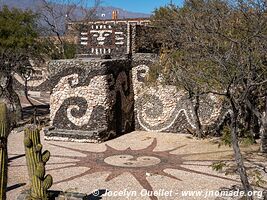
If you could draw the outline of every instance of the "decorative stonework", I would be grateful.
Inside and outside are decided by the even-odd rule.
[[[108,55],[121,56],[127,53],[127,47],[129,38],[128,37],[128,26],[131,25],[123,24],[118,25],[109,23],[110,24],[100,23],[88,25],[87,26],[83,25],[79,34],[79,38],[78,42],[79,46],[79,54],[85,55],[93,57],[98,56]]]
[[[192,104],[188,99],[185,92],[177,90],[176,86],[166,85],[148,86],[145,82],[145,78],[149,71],[149,66],[153,64],[153,60],[136,58],[134,63],[139,64],[138,59],[139,59],[141,64],[132,69],[133,77],[135,100],[135,126],[137,130],[155,131],[162,132],[186,132],[186,129],[196,129],[196,124],[194,120]],[[210,127],[220,118],[222,111],[222,104],[219,99],[212,95],[207,95],[201,98],[199,114],[200,120],[203,126]]]
[[[108,107],[107,97],[103,96],[106,92],[108,86],[105,81],[107,76],[99,76],[93,77],[88,85],[77,87],[74,86],[78,84],[78,78],[79,74],[73,74],[64,77],[60,80],[58,84],[53,88],[51,98],[50,96],[51,114],[51,121],[55,122],[54,121],[55,117],[56,117],[57,113],[61,113],[59,109],[66,108],[65,114],[69,121],[76,126],[81,127],[89,123],[89,120],[94,108],[102,104],[104,110],[109,108]],[[90,108],[87,107],[90,105]]]
[[[104,159],[104,161],[105,163],[113,166],[124,167],[147,167],[156,165],[160,163],[162,161],[158,158],[153,156],[141,156],[137,158],[129,154],[120,154],[122,155],[118,155],[110,156]]]
[[[50,102],[50,109],[51,127],[55,128],[46,132],[46,139],[86,142],[96,142],[103,141],[108,139],[133,130],[142,130],[164,132],[174,132],[181,133],[186,132],[186,129],[195,129],[196,125],[193,115],[191,102],[187,99],[185,91],[177,91],[175,86],[166,85],[148,86],[145,83],[145,79],[151,65],[157,60],[155,54],[134,54],[131,59],[83,59],[50,61],[48,64],[49,68],[45,75],[40,76],[32,80],[35,89],[45,89],[51,91]],[[223,120],[227,115],[227,113],[222,116],[221,101],[210,95],[203,98],[201,98],[200,119],[204,126],[211,127],[217,122]]]
[[[43,66],[36,67],[33,67],[33,71],[29,74],[28,73],[28,77],[23,77],[18,74],[15,74],[14,77],[14,83],[16,90],[23,90],[24,92],[25,82],[25,78],[27,78],[27,84],[28,90],[35,91],[49,91],[50,87],[50,83],[49,82],[50,76],[48,67],[48,63],[44,63]]]
[[[76,38],[76,42],[79,46],[77,54],[78,57],[102,57],[109,56],[113,58],[119,58],[137,52],[156,52],[151,49],[155,47],[154,40],[150,38],[148,42],[143,42],[144,40],[148,40],[148,35],[154,35],[155,29],[147,26],[151,23],[149,19],[122,19],[120,20],[104,20],[85,22],[73,22],[68,25],[68,31],[69,37]]]
[[[158,146],[158,139],[154,138],[151,138],[151,143],[146,147],[137,149],[133,149],[130,147],[126,149],[118,149],[105,144],[106,148],[104,151],[98,152],[83,150],[67,146],[55,144],[49,144],[61,150],[75,152],[75,155],[54,155],[54,159],[62,159],[62,158],[70,160],[69,165],[60,168],[61,170],[68,169],[78,169],[83,168],[84,170],[77,174],[71,174],[65,178],[53,183],[56,184],[70,182],[74,180],[78,181],[79,179],[87,177],[92,174],[103,172],[109,173],[104,182],[109,182],[125,173],[130,173],[142,187],[144,189],[151,192],[155,190],[148,177],[154,175],[168,177],[172,181],[183,181],[183,176],[174,175],[165,171],[169,168],[180,171],[183,173],[191,173],[194,175],[203,175],[212,178],[216,178],[220,180],[235,181],[234,179],[217,174],[212,173],[208,171],[195,170],[194,166],[209,166],[214,160],[209,158],[207,155],[211,156],[217,152],[188,153],[183,151],[183,148],[187,148],[186,145],[182,145],[163,151],[156,150]],[[148,199],[157,200],[161,198],[152,195]],[[206,159],[195,159],[202,156],[206,154]],[[54,169],[52,167],[49,171],[57,170],[58,168]],[[82,157],[76,156],[82,154]],[[142,200],[142,197],[138,198]]]
[[[111,60],[92,59],[88,60],[64,60],[51,63],[50,68],[51,76],[54,77],[51,84],[53,87],[50,102],[51,113],[50,111],[51,125],[54,129],[46,134],[46,139],[75,140],[85,142],[102,141],[129,131],[133,130],[133,123],[134,119],[133,114],[133,98],[134,98],[131,78],[130,65],[129,60]]]

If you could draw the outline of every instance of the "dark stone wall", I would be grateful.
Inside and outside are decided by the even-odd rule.
[[[78,38],[77,41],[78,46],[77,57],[104,57],[108,55],[113,58],[120,58],[133,53],[138,52],[144,52],[144,53],[157,51],[157,48],[155,51],[156,44],[152,36],[157,32],[155,28],[149,26],[151,20],[147,19],[126,19],[124,20],[109,20],[85,22],[78,22],[70,24],[68,29],[70,37]]]
[[[80,28],[78,39],[79,48],[78,49],[78,54],[87,56],[92,57],[100,57],[105,55],[109,55],[113,57],[120,57],[127,54],[128,35],[127,24],[115,24],[111,23],[107,24],[101,23],[88,25],[87,26],[83,25]]]

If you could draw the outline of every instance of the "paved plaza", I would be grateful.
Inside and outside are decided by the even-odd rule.
[[[229,187],[232,185],[239,185],[238,176],[234,175],[230,175],[226,176],[222,173],[213,171],[210,165],[217,160],[232,160],[232,149],[224,146],[218,148],[218,144],[211,140],[197,140],[190,137],[190,135],[184,135],[165,133],[139,132],[133,132],[101,144],[46,141],[42,139],[43,146],[50,151],[52,156],[46,166],[47,172],[53,176],[54,183],[51,189],[67,192],[77,192],[89,194],[89,199],[109,199],[120,200],[129,199],[133,200],[142,199],[168,199],[172,200],[181,199],[204,199],[203,193],[201,197],[186,197],[182,196],[182,191],[209,191],[213,192],[217,191],[222,187]],[[8,184],[9,188],[8,195],[8,200],[14,200],[23,189],[27,189],[28,180],[26,163],[24,154],[23,139],[23,132],[12,132],[9,138],[9,177]],[[250,158],[266,165],[265,158],[257,154],[251,154]],[[257,144],[245,150],[248,152],[252,152],[258,149]],[[206,199],[215,199],[216,197],[211,194]],[[110,191],[104,195],[106,190]],[[154,196],[149,197],[153,192]]]

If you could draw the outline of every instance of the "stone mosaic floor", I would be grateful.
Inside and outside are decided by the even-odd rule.
[[[132,200],[167,199],[173,200],[182,199],[204,199],[204,194],[202,196],[188,197],[182,196],[182,191],[217,191],[220,187],[238,184],[238,178],[236,175],[226,176],[222,173],[214,172],[210,166],[215,160],[232,160],[232,152],[231,148],[225,147],[218,148],[218,144],[214,144],[210,141],[206,140],[197,140],[184,135],[143,132],[133,132],[102,144],[79,143],[43,141],[44,148],[50,150],[52,156],[47,165],[47,172],[53,176],[54,180],[53,190],[81,192],[87,194],[91,194],[89,199],[106,199],[123,200],[128,199]],[[8,196],[8,200],[15,200],[21,190],[27,188],[27,169],[25,163],[24,148],[22,143],[23,139],[23,132],[13,132],[9,138],[9,179],[8,183],[9,189]],[[266,158],[259,156],[251,156],[259,162],[267,166]],[[250,151],[256,150],[259,146],[252,146]],[[212,195],[205,199],[216,199]],[[105,190],[111,191],[103,195]],[[154,191],[154,196],[149,195]]]

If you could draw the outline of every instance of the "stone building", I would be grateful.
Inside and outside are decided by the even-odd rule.
[[[150,19],[137,18],[135,19],[118,19],[104,20],[84,22],[73,22],[68,24],[68,34],[75,36],[75,41],[78,45],[77,57],[102,57],[108,55],[118,58],[123,56],[128,55],[135,51],[136,47],[136,35],[137,27],[147,27],[150,23]]]
[[[154,52],[153,41],[148,39],[153,35],[155,29],[149,25],[149,19],[113,19],[88,22],[77,22],[69,24],[69,33],[76,35],[76,41],[78,45],[77,59],[50,61],[47,66],[47,70],[41,78],[29,80],[31,90],[50,91],[50,110],[51,126],[45,133],[45,139],[87,142],[100,142],[134,130],[142,130],[162,132],[186,133],[188,129],[192,129],[196,127],[190,102],[183,91],[177,91],[175,86],[161,84],[150,86],[144,82],[151,66],[158,61],[158,56]],[[212,96],[208,96],[201,102],[200,119],[205,126],[211,126],[222,118],[221,112],[221,101]],[[17,84],[21,86],[22,80],[17,76]]]

